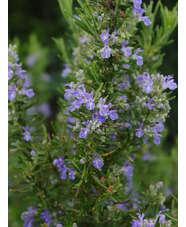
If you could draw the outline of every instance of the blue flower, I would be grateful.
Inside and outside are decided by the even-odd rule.
[[[136,134],[135,132],[136,137],[140,138],[141,137],[142,137],[144,133],[143,126],[145,124],[138,122],[139,127],[140,128],[136,129]]]
[[[120,209],[125,210],[129,209],[125,206],[124,205],[124,204],[116,204],[115,206]]]
[[[8,89],[8,100],[14,100],[16,96],[16,85],[10,85]]]
[[[50,226],[52,222],[51,215],[49,214],[49,210],[48,209],[44,209],[44,212],[41,213],[41,219],[43,219],[44,220],[46,225]]]
[[[24,79],[28,76],[24,73],[26,73],[26,70],[22,70],[21,68],[22,64],[20,63],[21,64],[17,64],[16,67],[16,74],[22,79]]]
[[[99,157],[102,157],[99,155],[93,154],[95,159],[93,160],[93,164],[95,168],[102,168],[103,164],[103,159]]]
[[[63,180],[66,180],[67,178],[67,172],[68,168],[64,165],[63,166],[60,170],[59,168],[59,178]]]
[[[86,106],[88,110],[93,110],[95,107],[95,105],[93,97],[93,92],[89,93],[91,94],[86,93],[86,102],[87,102]]]
[[[108,28],[105,34],[102,30],[102,32],[100,36],[103,42],[105,42],[106,39],[107,41],[110,35],[109,33],[109,29]]]
[[[11,69],[12,65],[12,63],[9,63],[8,66],[8,80],[11,80],[13,76],[13,70]]]
[[[59,168],[63,167],[63,165],[65,158],[63,157],[59,157],[59,158],[54,160],[53,163],[53,165],[57,166]]]
[[[133,3],[135,8],[137,8],[137,9],[141,8],[142,0],[132,0]]]
[[[127,69],[131,67],[130,66],[129,64],[123,64],[123,67]]]
[[[69,179],[75,179],[76,171],[72,168],[70,168],[69,171]]]
[[[147,11],[141,8],[142,0],[133,0],[134,6],[133,5],[133,10],[134,16],[135,14],[138,18],[138,21],[143,21],[146,26],[150,25],[152,22],[150,21],[148,16],[141,16]]]
[[[23,85],[23,92],[28,98],[32,98],[35,94],[33,91],[33,89],[25,89],[30,86],[30,83],[27,79]]]
[[[86,128],[81,128],[81,130],[79,134],[80,139],[81,138],[85,138],[87,135],[90,129],[89,128],[89,120],[87,120],[87,121],[82,124],[85,124],[86,126]]]
[[[137,53],[144,51],[139,48],[137,48],[137,49],[133,56],[131,57],[135,60],[136,60],[137,65],[141,65],[139,66],[143,65],[143,57],[142,57],[136,54],[139,54]]]
[[[67,64],[64,64],[65,68],[62,72],[61,76],[64,78],[72,71],[70,67],[69,68],[69,64],[65,63]]]
[[[32,223],[34,222],[34,217],[33,217],[36,213],[37,215],[37,209],[32,207],[28,207],[28,211],[26,211],[21,214],[21,218],[24,222],[24,225],[22,226],[27,227],[32,227]]]
[[[110,58],[111,50],[111,49],[108,45],[108,44],[110,40],[108,39],[110,35],[109,32],[109,28],[106,32],[105,34],[102,30],[102,32],[100,36],[104,44],[104,46],[101,50],[101,56],[104,58]]]
[[[177,87],[177,85],[174,81],[173,76],[169,75],[167,76],[165,76],[162,80],[162,84],[164,89],[170,88],[169,89],[171,90],[175,90]]]
[[[90,40],[88,37],[84,36],[81,38],[79,38],[79,42],[83,44],[84,43],[87,41],[91,41]]]
[[[156,184],[157,188],[161,188],[163,186],[163,182],[160,181]]]
[[[155,99],[151,98],[148,98],[148,104],[147,105],[149,110],[150,110],[154,109],[155,105],[156,104],[152,104],[152,101]]]
[[[104,116],[102,116],[98,113],[93,112],[92,116],[92,120],[95,121],[97,120],[98,121],[102,123],[105,123],[106,119]]]
[[[100,98],[99,101],[98,105],[97,106],[99,109],[99,114],[102,116],[108,116],[109,114],[109,108],[113,105],[111,103],[107,105],[103,104],[106,102],[106,98],[102,99],[104,98]]]
[[[159,223],[162,224],[164,224],[166,222],[165,215],[163,214],[161,214],[159,219]]]
[[[131,162],[126,161],[124,165],[124,167],[122,167],[122,170],[127,178],[127,180],[130,180],[133,175],[133,166],[129,163]]]
[[[33,89],[26,89],[28,90],[23,90],[24,94],[29,98],[32,98],[35,94],[33,91]]]
[[[131,222],[132,226],[133,227],[142,227],[143,221],[143,219],[145,215],[143,213],[142,215],[138,213],[137,214],[139,219],[138,220],[134,220]]]
[[[111,52],[111,48],[107,45],[105,45],[104,48],[101,49],[101,53],[102,51],[101,56],[104,58],[110,58]]]
[[[88,110],[93,110],[95,107],[95,105],[93,97],[94,93],[93,92],[89,93],[87,93],[85,88],[83,84],[78,84],[78,86],[77,90],[72,89],[74,88],[66,89],[65,92],[66,92],[64,97],[70,101],[70,98],[75,98],[75,101],[71,103],[71,106],[67,108],[70,112],[72,112],[76,109],[79,109],[83,103],[86,103],[86,106]],[[71,87],[71,85],[69,84],[65,85]]]
[[[28,130],[28,126],[23,127],[24,130],[23,137],[23,138],[26,142],[27,141],[31,140],[31,135],[29,131]]]
[[[163,136],[160,134],[158,134],[158,132],[162,132],[164,129],[164,124],[161,122],[160,121],[157,125],[153,126],[151,126],[151,128],[154,132],[154,143],[157,145],[159,145],[161,140],[159,139]]]
[[[114,120],[118,119],[118,114],[117,116],[116,110],[113,110],[109,111],[109,117],[112,119],[110,120]]]
[[[127,45],[129,41],[127,40],[126,42],[122,41],[122,51],[125,56],[128,57],[131,55],[131,47],[126,47],[126,45]]]
[[[139,14],[139,18],[138,19],[139,21],[143,21],[146,26],[148,26],[153,23],[149,20],[149,16],[142,16],[142,14]]]
[[[153,78],[150,78],[149,74],[150,73],[146,72],[142,74],[143,78],[143,83],[144,81],[143,87],[143,91],[147,93],[151,93],[149,92],[153,91]],[[138,76],[138,80],[139,82],[139,78]]]

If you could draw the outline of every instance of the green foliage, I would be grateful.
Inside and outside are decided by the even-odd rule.
[[[159,0],[156,5],[154,11],[153,9],[154,3],[152,0],[147,8],[146,4],[145,7],[147,9],[147,13],[149,17],[152,22],[152,24],[148,27],[143,24],[142,25],[141,33],[141,37],[139,37],[138,41],[140,45],[144,50],[144,54],[146,61],[146,66],[150,67],[153,70],[155,70],[161,66],[163,60],[164,54],[161,54],[161,50],[164,46],[168,45],[174,41],[169,39],[172,33],[175,29],[177,25],[178,21],[178,13],[177,11],[178,7],[177,3],[176,5],[171,11],[165,6],[163,6],[160,0]],[[156,24],[156,19],[159,14],[161,15],[161,24],[159,25]]]
[[[28,101],[23,98],[16,99],[9,103],[10,112],[9,129],[10,176],[17,174],[17,179],[12,179],[10,198],[14,191],[23,193],[27,204],[31,206],[37,204],[38,214],[34,216],[36,225],[47,226],[41,221],[40,216],[43,210],[48,208],[50,212],[57,213],[61,209],[64,215],[57,215],[55,221],[60,221],[67,227],[84,226],[130,226],[131,221],[135,219],[138,208],[132,207],[133,200],[132,195],[133,191],[127,194],[128,182],[121,170],[125,161],[133,162],[134,170],[134,188],[140,193],[135,197],[140,200],[142,212],[146,212],[147,216],[152,218],[159,210],[159,206],[164,204],[163,188],[170,186],[175,190],[165,204],[172,209],[164,214],[173,224],[177,225],[177,187],[177,175],[174,170],[177,160],[177,143],[168,155],[161,146],[158,150],[154,146],[150,147],[144,145],[141,139],[136,138],[134,129],[126,128],[123,134],[119,129],[117,140],[112,141],[110,135],[114,135],[115,130],[122,128],[120,122],[108,123],[103,134],[95,132],[85,140],[78,137],[79,129],[73,129],[73,138],[67,130],[72,131],[71,126],[66,121],[68,114],[64,114],[64,108],[69,104],[60,96],[59,103],[60,109],[56,121],[51,123],[53,131],[49,134],[42,118],[36,114],[29,115],[28,110],[37,100]],[[112,32],[117,24],[121,25],[120,38],[127,39],[137,36],[136,23],[130,11],[125,13],[129,16],[124,23],[119,16],[121,12],[131,4],[129,1],[116,1],[109,6],[107,1],[78,1],[82,9],[75,9],[81,20],[73,16],[72,1],[58,0],[61,10],[73,33],[67,42],[62,38],[54,40],[62,55],[62,59],[71,66],[72,72],[64,79],[46,84],[40,76],[47,66],[49,50],[41,46],[34,34],[29,39],[29,52],[33,55],[39,54],[38,60],[29,70],[36,93],[46,93],[45,99],[52,96],[48,91],[50,86],[55,87],[50,91],[57,92],[56,86],[63,96],[65,87],[59,83],[80,80],[86,76],[84,84],[88,91],[94,90],[94,99],[97,104],[101,94],[116,105],[121,95],[116,84],[123,81],[123,75],[120,70],[125,58],[120,54],[119,60],[114,53],[119,53],[119,45],[114,47],[111,58],[107,60],[101,58],[99,50],[104,46],[100,37],[100,31],[110,26]],[[155,73],[162,61],[161,48],[169,43],[169,37],[177,24],[176,19],[177,8],[175,7],[172,12],[162,5],[159,0],[152,14],[153,3],[151,2],[147,10],[149,16],[153,23],[148,27],[142,26],[142,35],[139,39],[135,38],[131,41],[135,48],[139,46],[144,49],[144,66]],[[70,167],[76,171],[76,179],[59,179],[59,170],[53,163],[54,159],[64,156],[66,162],[70,162]],[[79,111],[71,112],[71,116],[82,122],[91,118],[91,114],[83,104]],[[92,14],[97,6],[106,14],[105,24],[99,25]],[[31,141],[24,141],[22,127],[26,125],[34,127]],[[100,155],[104,160],[104,165],[102,169],[98,169],[93,166],[93,154]],[[134,83],[133,90],[127,88],[125,91],[132,103],[139,89]],[[91,38],[92,43],[86,46],[78,45],[78,38],[85,35]],[[162,26],[156,28],[156,32],[154,33],[155,20],[159,9],[162,16]],[[140,111],[131,111],[131,115],[134,120],[131,126],[136,127],[136,120],[144,113]],[[142,155],[150,149],[153,151],[153,158],[146,162],[142,161]],[[84,63],[84,57],[96,51],[97,55],[94,59],[88,58],[92,64]],[[133,68],[125,71],[129,73],[135,72],[139,75],[143,68],[139,70],[135,64],[131,63]],[[165,185],[160,191],[153,185],[149,187],[149,184],[154,184],[161,180]],[[158,55],[158,60],[155,60],[154,65],[149,63],[149,56],[152,57]],[[128,209],[121,209],[116,206],[120,204],[127,204]],[[144,121],[150,122],[150,117],[149,110]],[[127,117],[127,113],[122,113],[120,117],[124,121]],[[126,105],[125,100],[118,105],[123,109]],[[127,23],[130,23],[129,34],[126,33]],[[141,148],[137,150],[138,143],[142,144]],[[35,155],[31,155],[31,151],[35,151]],[[68,46],[69,42],[73,45]],[[26,206],[24,203],[24,211]]]

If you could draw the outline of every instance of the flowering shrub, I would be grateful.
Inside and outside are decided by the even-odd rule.
[[[38,226],[85,226],[167,226],[177,226],[177,215],[164,205],[166,196],[161,191],[163,183],[159,182],[144,191],[138,191],[133,182],[133,176],[135,176],[135,165],[138,161],[138,155],[143,152],[145,146],[153,144],[159,145],[165,128],[164,124],[170,110],[169,102],[172,92],[177,86],[172,75],[164,76],[157,70],[163,59],[161,48],[169,43],[169,37],[177,24],[177,6],[171,12],[158,1],[153,12],[153,2],[148,6],[142,7],[142,0],[116,0],[77,1],[81,8],[76,8],[77,15],[72,14],[72,0],[59,0],[60,7],[72,30],[73,45],[70,49],[65,46],[63,39],[54,39],[61,52],[66,63],[62,76],[69,82],[61,86],[61,92],[65,97],[59,99],[61,111],[56,122],[51,124],[55,133],[49,136],[46,129],[41,120],[36,114],[29,115],[29,108],[34,104],[34,93],[25,70],[21,68],[15,46],[9,46],[9,62],[8,69],[9,89],[8,93],[9,101],[9,148],[19,160],[16,168],[24,182],[23,187],[18,191],[29,191],[33,197],[32,204],[21,216],[25,227]],[[163,24],[154,31],[155,19],[159,9],[161,13]]]

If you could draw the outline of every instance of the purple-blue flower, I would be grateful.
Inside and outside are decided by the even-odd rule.
[[[59,157],[59,158],[54,160],[53,163],[53,165],[57,166],[59,168],[63,167],[63,165],[65,158],[63,157]]]
[[[154,132],[154,142],[156,145],[160,144],[161,139],[159,139],[163,136],[160,134],[158,134],[158,132],[162,132],[164,129],[164,124],[161,122],[160,122],[154,126],[151,126],[151,128]]]
[[[177,85],[174,81],[173,76],[169,75],[167,76],[165,76],[162,80],[162,84],[164,89],[170,88],[169,89],[171,90],[175,90],[177,87]]]
[[[59,168],[59,178],[63,180],[66,180],[67,178],[67,172],[68,168],[64,165],[63,166],[60,170]]]
[[[103,42],[105,42],[106,39],[107,41],[110,35],[109,33],[109,29],[107,29],[107,30],[104,34],[103,30],[100,36]]]
[[[24,84],[23,85],[23,92],[28,98],[32,98],[35,94],[33,91],[33,89],[28,89],[26,88],[30,86],[30,84],[29,80],[26,80]]]
[[[33,91],[33,89],[25,89],[27,90],[23,90],[24,94],[29,98],[32,98],[35,94]]]
[[[110,35],[109,32],[109,28],[106,32],[105,34],[102,30],[102,32],[100,36],[104,44],[104,46],[101,50],[101,56],[104,58],[110,58],[111,50],[111,49],[108,45],[108,44],[110,40],[108,39]]]
[[[165,215],[163,214],[161,214],[159,219],[159,223],[162,224],[164,224],[166,222]]]
[[[142,0],[133,0],[134,6],[133,5],[133,10],[134,16],[135,14],[138,18],[138,21],[143,21],[146,26],[150,25],[152,22],[150,21],[148,16],[143,16],[143,14],[147,11],[141,8]]]
[[[107,45],[105,45],[101,50],[101,56],[104,58],[110,58],[111,52],[111,48]]]
[[[16,95],[16,85],[10,85],[8,89],[8,100],[11,100],[15,99]]]
[[[136,129],[136,133],[135,134],[138,138],[142,137],[144,133],[143,126],[145,124],[138,122],[139,127],[140,128]]]
[[[131,67],[130,66],[129,64],[123,64],[123,67],[127,69]]]
[[[159,188],[161,188],[163,186],[163,182],[160,181],[155,185]]]
[[[66,92],[64,97],[70,101],[70,97],[71,99],[72,97],[76,100],[72,102],[70,107],[66,108],[71,112],[72,112],[76,109],[79,109],[83,103],[86,103],[86,106],[88,110],[92,110],[96,107],[95,106],[93,95],[94,95],[93,92],[89,93],[87,93],[85,88],[83,84],[79,84],[78,88],[75,91],[73,88],[67,89],[64,91]],[[65,85],[71,87],[71,85],[69,84]]]
[[[131,57],[135,60],[136,60],[137,65],[141,65],[139,66],[143,65],[143,57],[142,57],[138,55],[137,54],[141,52],[142,52],[144,51],[139,48],[137,48],[137,49],[133,56]]]
[[[31,135],[28,129],[28,126],[24,126],[26,127],[23,127],[24,132],[23,133],[23,138],[26,142],[27,141],[31,140]]]
[[[106,119],[103,115],[102,117],[99,113],[95,113],[95,111],[92,115],[92,120],[95,121],[97,120],[98,121],[102,123],[105,123]]]
[[[22,226],[27,227],[32,227],[32,223],[34,222],[34,217],[33,217],[36,213],[37,215],[37,210],[34,206],[34,208],[32,207],[28,207],[28,211],[26,211],[21,214],[21,218],[24,222],[24,225]]]
[[[48,209],[44,209],[44,212],[41,213],[41,219],[43,219],[46,225],[50,226],[52,222],[51,216]]]
[[[51,116],[52,112],[50,106],[50,104],[48,103],[42,103],[42,104],[38,106],[38,109],[40,112],[48,117]]]
[[[135,8],[139,8],[137,9],[141,8],[142,0],[132,0],[133,3]]]
[[[26,73],[26,70],[22,70],[21,68],[22,64],[20,63],[21,64],[17,64],[16,67],[16,74],[22,79],[24,79],[28,76],[24,73]]]
[[[104,98],[100,98],[99,101],[99,102],[97,106],[99,109],[99,114],[102,116],[108,116],[110,113],[109,109],[112,105],[113,106],[110,102],[107,106],[106,104],[105,106],[106,98],[102,99]]]
[[[124,204],[115,204],[116,207],[123,210],[127,210],[128,209],[125,205],[124,207]]]
[[[70,168],[69,171],[69,179],[73,179],[71,180],[75,179],[76,171],[72,168]]]
[[[126,47],[126,45],[127,45],[129,41],[127,40],[126,42],[122,41],[122,51],[125,56],[128,57],[131,55],[131,47]]]
[[[87,135],[90,129],[89,128],[89,120],[86,121],[82,124],[85,124],[86,128],[81,128],[81,130],[79,134],[80,139],[81,138],[85,138]]]
[[[13,75],[13,70],[11,69],[12,63],[9,63],[8,66],[8,80],[12,79]]]
[[[65,63],[67,64],[64,64],[65,68],[62,72],[61,76],[64,78],[72,71],[70,67],[69,68],[69,64]]]
[[[133,166],[129,163],[131,162],[126,161],[124,165],[124,167],[122,167],[122,172],[123,170],[124,174],[127,178],[127,180],[130,180],[133,174]]]
[[[148,104],[147,105],[149,110],[155,109],[154,108],[155,106],[156,105],[151,102],[155,99],[151,98],[148,98]]]
[[[81,38],[79,38],[79,42],[83,44],[84,43],[87,41],[91,41],[90,40],[88,37],[84,36]]]
[[[110,111],[109,112],[109,118],[110,116],[111,120],[115,120],[118,119],[118,116],[116,112],[118,112],[116,110],[112,110]]]
[[[153,78],[150,78],[149,74],[150,73],[146,72],[144,74],[143,72],[143,76],[142,74],[144,84],[143,85],[143,91],[147,93],[151,93],[149,92],[153,91]],[[139,77],[138,80],[139,82]]]
[[[149,18],[149,16],[142,16],[142,14],[139,14],[138,20],[141,21],[143,21],[146,26],[148,26],[152,23]]]
[[[102,168],[103,164],[103,160],[100,155],[93,154],[94,156],[93,164],[95,168]]]
[[[133,227],[142,227],[143,221],[143,219],[145,215],[143,213],[142,215],[138,213],[137,214],[139,219],[138,220],[134,220],[131,222],[132,226]]]
[[[88,110],[93,110],[95,107],[95,105],[93,97],[93,92],[89,93],[91,94],[86,93],[86,96],[87,102],[86,106]]]

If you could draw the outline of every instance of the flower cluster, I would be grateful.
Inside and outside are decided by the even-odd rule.
[[[85,138],[88,134],[91,131],[95,131],[95,129],[97,133],[101,133],[101,129],[99,128],[101,124],[105,123],[109,116],[110,120],[114,120],[118,119],[117,110],[111,110],[109,109],[115,105],[111,103],[106,104],[106,98],[99,98],[99,101],[95,101],[94,94],[93,90],[91,93],[86,92],[85,86],[83,84],[79,83],[75,84],[72,82],[68,84],[65,85],[70,87],[67,90],[66,88],[64,97],[71,103],[71,106],[66,109],[71,112],[72,112],[80,108],[84,103],[85,105],[87,110],[93,110],[92,116],[92,120],[87,120],[82,123],[83,125],[84,123],[85,127],[80,127],[80,122],[77,121],[74,130],[80,128],[80,130],[79,137],[81,138]]]
[[[145,137],[154,137],[154,143],[158,145],[162,136],[160,133],[164,130],[164,123],[167,116],[170,110],[170,106],[167,97],[166,93],[164,92],[168,87],[171,91],[177,88],[177,84],[174,81],[172,76],[164,76],[159,74],[155,75],[151,74],[150,76],[148,72],[144,72],[142,76],[138,76],[137,81],[138,81],[138,85],[141,90],[141,96],[137,96],[135,102],[135,106],[140,114],[141,112],[141,117],[142,121],[137,123],[139,127],[137,128],[135,133],[136,137],[140,138],[144,136]]]
[[[133,7],[133,12],[136,17],[137,17],[138,21],[143,21],[146,26],[150,25],[152,22],[150,21],[148,16],[143,16],[143,14],[147,11],[145,10],[142,8],[141,9],[142,1],[143,0],[132,0],[133,4],[134,4]]]
[[[37,209],[34,207],[28,207],[28,211],[26,211],[21,214],[21,218],[24,222],[24,227],[32,227],[32,223],[34,222],[34,215],[38,214],[37,213]]]
[[[48,209],[44,209],[43,212],[42,211],[39,217],[38,216],[39,212],[40,213],[38,209],[35,208],[37,207],[28,207],[28,211],[26,211],[21,214],[21,218],[24,222],[24,227],[30,227],[35,226],[36,218],[38,221],[38,217],[42,223],[44,220],[45,225],[50,226],[63,227],[60,220],[59,222],[57,219],[60,218],[61,220],[62,216],[61,217],[62,212],[60,210],[56,213],[52,213],[52,215]]]
[[[9,59],[8,66],[8,78],[9,82],[8,93],[8,100],[13,100],[16,98],[17,94],[26,96],[26,97],[31,98],[36,94],[32,91],[34,90],[28,87],[30,87],[30,84],[28,76],[26,75],[26,71],[21,68],[22,67],[22,63],[20,63],[18,64],[19,59],[16,52],[16,46],[9,45],[8,54]]]
[[[162,212],[161,211],[159,212],[158,213],[154,219],[144,219],[144,214],[137,213],[136,215],[138,216],[138,220],[134,220],[131,222],[132,226],[133,227],[138,227],[142,226],[147,227],[153,227],[158,223],[161,225],[159,226],[163,226],[170,227],[171,225],[171,220],[166,221],[165,215],[160,213]]]
[[[109,29],[107,29],[105,33],[103,30],[100,36],[103,42],[104,46],[101,50],[101,54],[102,58],[110,58],[112,50],[115,55],[114,51],[109,47],[110,40],[109,37],[110,35],[111,36],[111,43],[114,48],[115,43],[116,44],[119,45],[118,37],[115,35],[118,35],[118,31],[116,29],[111,35],[109,33]],[[131,60],[136,60],[136,64],[140,66],[143,65],[143,57],[137,54],[144,51],[139,48],[138,47],[133,55],[132,54],[132,48],[128,46],[129,40],[123,41],[125,40],[121,40],[121,51],[118,52],[122,52],[125,58],[123,58],[127,61],[129,61],[128,57],[132,56],[131,57]],[[130,65],[128,64],[124,64],[124,68],[130,68]]]
[[[68,173],[69,179],[70,179],[74,180],[76,175],[76,171],[72,168],[70,168],[70,164],[68,161],[67,164],[69,167],[68,167],[65,165],[64,164],[65,158],[63,157],[58,157],[60,158],[56,159],[53,161],[53,165],[58,167],[59,174],[59,178],[63,180],[66,180],[67,178],[67,171]]]
[[[45,209],[44,212],[41,213],[41,219],[43,219],[46,225],[49,226],[51,225],[52,221],[51,216],[48,209]]]

